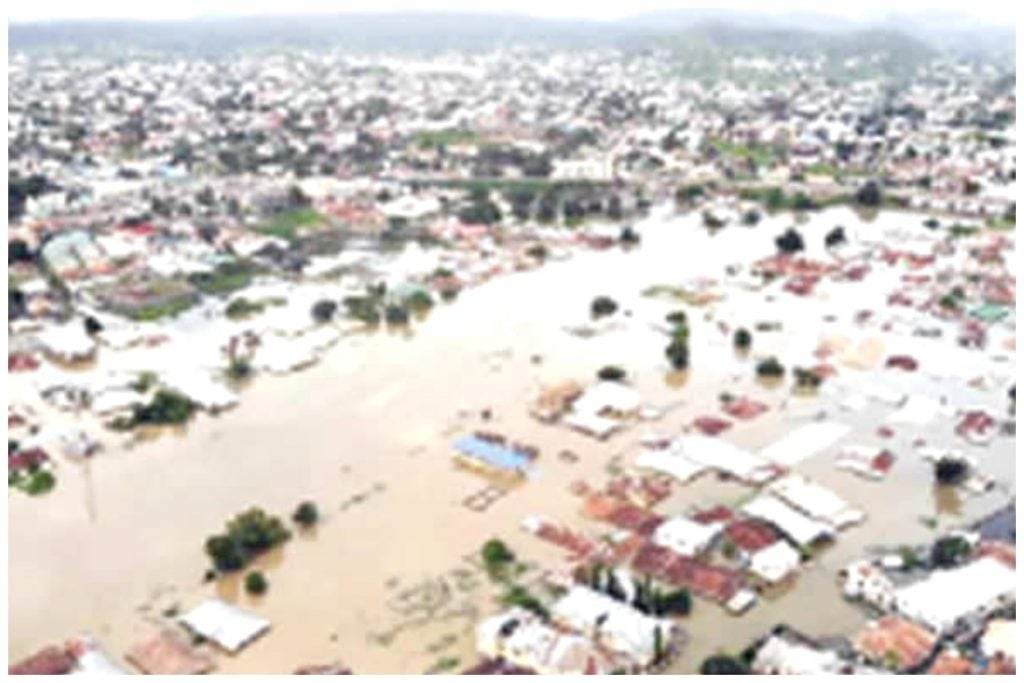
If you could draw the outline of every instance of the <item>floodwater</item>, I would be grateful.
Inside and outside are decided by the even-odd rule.
[[[876,436],[875,427],[896,408],[873,401],[856,415],[837,406],[855,382],[880,382],[903,391],[946,396],[952,405],[988,404],[1003,413],[1006,379],[1014,374],[1015,354],[999,344],[1014,333],[1009,325],[984,353],[951,351],[950,333],[934,343],[920,373],[844,370],[815,397],[793,397],[787,385],[771,388],[752,379],[756,358],[776,354],[786,365],[816,363],[811,353],[824,333],[878,336],[892,349],[926,349],[900,324],[889,334],[852,324],[854,311],[873,308],[884,321],[886,295],[900,275],[881,266],[862,283],[824,283],[813,297],[794,299],[775,285],[759,292],[725,287],[723,303],[691,309],[691,370],[672,374],[664,358],[665,337],[653,327],[680,304],[640,295],[651,284],[679,285],[698,277],[722,278],[727,264],[745,265],[774,251],[773,239],[792,219],[776,217],[753,229],[734,227],[709,236],[696,217],[657,217],[639,225],[644,243],[631,251],[581,252],[570,260],[494,279],[437,308],[409,334],[374,333],[346,336],[311,369],[282,377],[260,376],[243,389],[239,406],[216,417],[200,415],[187,429],[130,446],[115,442],[86,464],[59,463],[58,488],[40,499],[9,495],[9,647],[12,660],[81,632],[91,632],[117,657],[157,628],[166,609],[189,609],[205,597],[219,595],[253,609],[273,622],[271,631],[236,656],[218,655],[220,672],[288,673],[301,664],[343,662],[359,673],[424,673],[444,658],[458,658],[461,668],[473,662],[473,625],[495,608],[496,589],[472,560],[486,539],[500,536],[537,571],[557,564],[562,552],[519,529],[522,518],[536,513],[586,531],[610,531],[583,519],[569,485],[580,478],[601,486],[611,466],[630,466],[643,430],[675,432],[697,415],[715,410],[722,390],[765,400],[772,411],[721,436],[752,451],[770,444],[820,410],[854,428],[842,443],[885,444],[898,456],[891,474],[881,482],[866,481],[832,466],[834,447],[793,467],[868,512],[867,522],[840,534],[839,541],[802,570],[795,586],[737,618],[702,600],[682,624],[691,641],[672,671],[689,673],[714,650],[736,651],[777,623],[786,622],[815,634],[850,634],[864,622],[864,614],[841,599],[835,573],[873,546],[921,542],[944,529],[996,508],[1014,495],[1014,439],[1000,436],[987,448],[972,447],[954,436],[951,421],[941,417],[924,427],[898,427],[890,440]],[[541,386],[570,379],[588,381],[608,363],[624,367],[646,403],[671,407],[662,418],[598,442],[556,425],[541,425],[527,415],[527,402]],[[205,585],[203,541],[234,514],[254,505],[285,516],[306,498],[319,504],[323,522],[260,561],[271,587],[261,599],[245,595],[236,577]],[[538,475],[510,490],[483,513],[462,504],[490,483],[453,465],[449,441],[473,428],[497,431],[540,448]],[[996,491],[980,495],[934,490],[930,466],[910,448],[917,437],[970,452],[998,483]],[[820,253],[824,232],[841,223],[852,240],[895,240],[894,229],[920,233],[921,215],[884,213],[869,222],[842,208],[817,214],[803,229],[811,257]],[[658,511],[677,514],[695,505],[738,502],[751,491],[706,477],[678,489]],[[564,329],[584,322],[595,295],[613,296],[627,313],[606,333],[583,339]],[[756,333],[752,354],[737,357],[717,321],[753,328],[758,321],[780,321],[779,332]],[[30,391],[23,374],[10,381],[15,398]],[[971,389],[965,379],[986,376],[987,390]],[[556,457],[566,448],[581,456],[575,464]]]

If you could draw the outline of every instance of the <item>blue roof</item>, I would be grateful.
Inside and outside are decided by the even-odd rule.
[[[525,470],[532,461],[524,454],[507,447],[470,435],[456,440],[453,445],[456,450],[464,454],[481,460],[494,467],[507,470]]]

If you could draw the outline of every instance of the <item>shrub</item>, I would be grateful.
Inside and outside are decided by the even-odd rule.
[[[858,189],[854,198],[857,203],[864,206],[876,207],[881,205],[882,201],[882,192],[880,187],[876,181],[869,181]]]
[[[132,389],[139,393],[145,393],[157,383],[157,375],[150,371],[145,371],[140,374],[138,378],[131,386]]]
[[[761,213],[756,210],[752,209],[744,212],[741,219],[741,223],[745,226],[755,226],[761,221]]]
[[[93,316],[86,316],[84,320],[84,328],[87,334],[91,336],[99,333],[104,329],[102,324]]]
[[[752,335],[746,328],[738,328],[733,335],[733,346],[739,349],[748,349],[752,343]]]
[[[304,501],[298,505],[292,516],[293,521],[303,527],[311,527],[317,523],[319,519],[318,509],[314,503],[310,501]]]
[[[794,228],[790,228],[781,235],[776,238],[775,243],[779,251],[785,254],[793,254],[804,250],[804,242],[802,236]]]
[[[548,255],[548,251],[546,246],[542,244],[536,244],[530,246],[526,251],[526,255],[539,261],[546,259]]]
[[[154,424],[158,425],[175,424],[183,424],[190,419],[195,409],[194,405],[190,399],[179,393],[165,389],[160,389],[155,394],[148,405],[136,406],[133,412],[133,424]]]
[[[641,240],[640,235],[630,226],[626,226],[621,229],[619,239],[620,243],[624,244],[633,245],[638,244]]]
[[[243,319],[259,312],[263,311],[264,305],[260,303],[251,301],[243,297],[239,297],[232,300],[227,307],[225,313],[227,317],[233,320]]]
[[[409,314],[407,309],[403,306],[395,304],[391,304],[386,307],[384,316],[387,323],[391,325],[406,325],[409,321]]]
[[[680,309],[671,312],[666,315],[666,321],[675,326],[687,325],[688,317],[686,311]]]
[[[244,568],[253,557],[289,539],[290,534],[280,519],[258,508],[253,508],[238,515],[227,523],[225,533],[212,536],[206,540],[205,549],[218,571],[232,571]]]
[[[612,298],[605,296],[598,296],[591,302],[591,316],[595,319],[614,314],[618,309],[618,304]]]
[[[763,360],[758,363],[756,367],[756,373],[758,377],[769,378],[779,378],[785,375],[785,368],[776,358],[773,357]]]
[[[424,311],[430,309],[434,304],[434,300],[427,291],[418,290],[405,299],[405,303],[408,308],[414,311]]]
[[[311,314],[314,320],[319,323],[326,323],[331,321],[335,316],[338,306],[334,301],[324,299],[316,302],[311,309]]]
[[[836,226],[825,235],[825,245],[827,248],[831,248],[847,242],[844,228],[841,226]]]
[[[253,368],[249,359],[242,357],[235,357],[230,360],[226,373],[229,378],[235,380],[240,380],[252,376]]]
[[[815,389],[819,387],[823,380],[821,376],[809,370],[801,368],[794,368],[793,372],[796,382],[797,387]]]
[[[933,567],[944,568],[949,568],[957,565],[971,553],[971,546],[964,538],[957,536],[949,536],[938,539],[932,546],[930,560]]]
[[[700,667],[700,673],[703,675],[742,675],[749,674],[749,669],[742,661],[732,656],[720,654],[710,656],[703,661]]]
[[[678,370],[686,368],[689,363],[689,347],[686,341],[677,338],[672,340],[665,350],[665,354],[674,369]]]
[[[517,606],[532,612],[545,619],[549,618],[549,612],[540,600],[535,597],[524,587],[520,585],[513,585],[502,597],[502,603],[507,606]]]
[[[968,471],[968,465],[962,460],[957,458],[947,457],[942,457],[934,464],[934,473],[936,481],[941,484],[948,485],[955,485],[960,483],[967,477]]]
[[[597,376],[599,379],[609,381],[619,381],[624,380],[627,374],[625,370],[617,366],[604,366],[598,371]]]
[[[509,548],[500,540],[495,538],[487,541],[481,548],[481,555],[485,568],[490,576],[494,578],[500,577],[503,573],[506,567],[515,560],[515,556]]]
[[[262,572],[256,571],[252,571],[247,574],[245,578],[244,585],[246,592],[252,595],[263,595],[269,587],[268,582]]]

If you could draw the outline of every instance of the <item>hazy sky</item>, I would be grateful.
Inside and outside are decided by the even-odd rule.
[[[780,2],[729,0],[688,2],[684,0],[610,0],[602,2],[571,0],[373,0],[208,0],[181,0],[162,2],[131,0],[36,0],[32,2],[10,2],[7,17],[11,21],[35,21],[51,19],[119,18],[148,19],[186,18],[207,15],[258,15],[348,12],[378,12],[402,10],[437,10],[515,12],[544,17],[584,17],[594,19],[614,19],[644,11],[685,7],[714,7],[776,12],[803,11],[830,13],[849,18],[874,18],[893,12],[909,12],[923,10],[965,14],[972,18],[986,23],[1013,24],[1015,19],[1013,3],[1006,0],[934,0],[928,1],[906,0],[858,0],[852,3],[823,3],[819,0],[784,0]]]

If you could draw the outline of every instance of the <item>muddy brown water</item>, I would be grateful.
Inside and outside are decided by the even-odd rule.
[[[792,396],[789,382],[767,387],[753,379],[753,365],[764,355],[801,354],[813,347],[827,310],[849,323],[852,303],[882,311],[887,284],[831,284],[806,300],[729,289],[724,317],[752,328],[760,320],[782,320],[782,332],[755,333],[751,353],[739,357],[706,314],[717,308],[691,308],[691,369],[672,373],[662,354],[667,339],[650,325],[681,304],[639,295],[649,284],[677,284],[697,276],[720,277],[727,264],[748,262],[771,252],[773,239],[789,222],[780,216],[754,229],[731,228],[711,237],[691,217],[645,223],[639,249],[580,254],[534,271],[504,276],[462,293],[452,304],[439,306],[407,335],[380,333],[346,337],[310,369],[283,377],[260,376],[243,389],[239,407],[129,447],[113,445],[84,465],[60,463],[58,488],[40,500],[9,494],[9,647],[12,660],[81,632],[93,633],[116,658],[156,628],[168,608],[186,609],[215,594],[255,610],[273,622],[271,631],[236,656],[218,655],[220,672],[287,673],[302,664],[340,661],[364,673],[423,673],[445,656],[473,662],[473,625],[494,609],[498,589],[470,561],[487,538],[501,537],[538,569],[558,563],[563,552],[521,531],[521,519],[535,513],[599,534],[611,530],[583,519],[568,485],[579,478],[601,486],[613,461],[630,466],[640,434],[649,429],[674,433],[698,415],[715,411],[721,391],[750,395],[771,405],[772,411],[719,437],[756,451],[805,421],[802,411],[820,410],[854,428],[843,442],[888,445],[898,458],[884,482],[867,481],[833,467],[834,446],[794,467],[868,512],[866,523],[842,533],[837,543],[808,563],[791,589],[769,596],[740,618],[702,600],[682,623],[690,639],[672,672],[692,672],[711,651],[736,651],[777,623],[786,622],[815,634],[850,634],[864,623],[864,613],[841,599],[836,572],[872,547],[924,541],[938,533],[921,520],[934,519],[940,530],[992,510],[1015,494],[1014,438],[999,437],[987,448],[970,446],[956,437],[948,418],[924,427],[898,427],[892,439],[877,437],[875,428],[893,408],[873,401],[860,414],[842,412],[828,391],[813,397]],[[569,379],[588,381],[608,363],[623,366],[646,403],[673,407],[655,423],[636,425],[602,442],[528,417],[527,402],[541,386]],[[303,499],[316,501],[324,517],[313,534],[300,534],[258,562],[271,587],[260,599],[247,596],[235,576],[205,585],[203,541],[235,513],[255,505],[285,516]],[[449,442],[473,428],[499,432],[541,448],[537,474],[478,513],[462,503],[492,483],[453,464]],[[910,447],[916,436],[972,453],[998,482],[997,490],[980,496],[933,488],[931,469]],[[678,490],[658,510],[670,514],[713,503],[738,504],[751,490],[706,476]],[[846,210],[823,212],[802,228],[810,243],[838,223],[869,236],[887,226],[917,228],[922,216],[883,213],[868,224]],[[632,314],[609,332],[581,339],[562,328],[585,321],[591,298],[609,294]],[[920,374],[898,380],[910,391],[947,393],[954,401],[1002,405],[999,387],[977,392],[958,379],[930,379]],[[580,455],[575,464],[555,457],[564,449]],[[29,391],[19,376],[11,394]],[[858,374],[871,380],[887,371]]]

